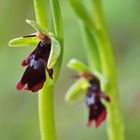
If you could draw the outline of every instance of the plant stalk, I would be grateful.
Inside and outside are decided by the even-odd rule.
[[[91,45],[91,43],[95,45],[89,46],[88,46],[86,50],[88,57],[88,59],[90,66],[92,70],[96,69],[100,71],[100,66],[99,66],[101,63],[101,71],[105,76],[107,79],[109,84],[108,85],[106,89],[105,93],[110,96],[111,100],[111,104],[106,104],[108,113],[108,119],[107,117],[108,125],[108,129],[107,127],[109,138],[109,140],[125,140],[124,133],[124,127],[122,119],[120,106],[118,93],[118,89],[116,71],[116,67],[113,50],[107,30],[107,27],[104,18],[102,6],[102,1],[100,0],[92,0],[93,8],[93,15],[95,15],[89,18],[91,19],[88,18],[90,22],[87,23],[87,18],[86,20],[85,16],[81,16],[82,10],[86,11],[86,16],[88,14],[84,6],[78,6],[81,4],[80,1],[75,2],[74,0],[69,0],[74,10],[78,17],[80,17],[83,22],[83,28],[85,28],[85,34],[87,41],[87,45]],[[92,63],[92,65],[90,60],[91,58],[93,59]],[[88,34],[92,31],[92,35]],[[99,53],[96,56],[95,52]],[[92,52],[94,53],[92,55],[91,51]],[[94,60],[94,59],[98,59],[99,60]],[[99,62],[100,64],[96,63]],[[90,48],[93,47],[95,48]],[[98,57],[99,54],[99,59]]]
[[[94,29],[93,31],[93,35],[94,34],[99,48],[99,52],[101,60],[102,71],[108,80],[109,86],[108,84],[108,89],[104,92],[110,96],[111,100],[111,104],[107,104],[108,116],[107,120],[108,122],[107,128],[109,139],[110,140],[123,140],[125,139],[124,134],[124,127],[122,119],[120,105],[118,93],[118,89],[116,71],[116,67],[113,50],[112,51],[112,47],[107,30],[106,24],[105,23],[104,16],[102,11],[101,0],[91,0],[93,1],[93,5],[94,13],[96,21],[96,33]]]
[[[54,107],[53,102],[54,86],[47,86],[47,82],[46,81],[43,87],[39,92],[38,98],[39,112],[40,131],[41,135],[41,139],[44,140],[56,140],[55,124],[54,119]],[[46,33],[48,30],[48,23],[47,16],[45,8],[45,4],[44,0],[34,0],[34,4],[36,19],[39,24],[46,29]]]
[[[45,84],[43,88],[39,93],[39,119],[40,123],[41,139],[44,140],[56,140],[55,126],[54,117],[54,110],[53,112],[54,108],[53,101],[54,92],[54,88],[53,86],[49,86],[49,87],[46,85]]]

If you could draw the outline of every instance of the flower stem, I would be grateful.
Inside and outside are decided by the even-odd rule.
[[[107,91],[104,91],[110,96],[111,100],[111,104],[109,104],[107,105],[108,113],[108,129],[107,127],[109,138],[111,140],[124,140],[124,126],[122,121],[122,117],[121,115],[119,99],[118,94],[118,88],[116,74],[116,69],[113,51],[112,48],[107,30],[106,24],[105,23],[104,16],[102,11],[101,0],[91,0],[93,1],[93,5],[94,13],[96,20],[96,32],[93,30],[96,40],[98,44],[100,57],[101,59],[102,71],[108,80],[108,84],[109,83]]]
[[[54,121],[54,109],[53,100],[54,86],[47,86],[47,82],[46,81],[42,89],[42,91],[41,89],[38,96],[39,113],[40,128],[41,138],[43,140],[56,140],[55,124]],[[48,30],[48,26],[47,17],[46,13],[44,0],[34,0],[35,13],[37,22],[43,27],[46,29],[46,33]]]
[[[54,87],[52,86],[47,87],[47,85],[45,86],[44,84],[44,88],[39,92],[39,110],[40,126],[41,136],[42,140],[56,140],[55,127],[54,118],[54,114],[53,107],[54,109],[53,100],[53,93]]]

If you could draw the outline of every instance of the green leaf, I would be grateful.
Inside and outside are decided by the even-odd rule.
[[[17,47],[30,46],[37,46],[37,45],[39,41],[37,37],[27,37],[23,38],[25,37],[19,37],[21,38],[16,38],[9,41],[9,46],[12,47]]]
[[[88,81],[84,78],[81,78],[75,82],[69,89],[66,94],[65,98],[66,102],[71,103],[77,102],[78,101],[83,98],[86,94],[86,91],[89,86],[89,85]]]
[[[45,35],[47,35],[48,34],[44,28],[42,27],[36,22],[32,20],[26,19],[26,23],[27,23],[33,27],[37,32],[42,33]]]
[[[101,64],[99,52],[99,49],[97,45],[97,42],[96,42],[94,34],[92,34],[91,30],[84,25],[82,27],[83,33],[84,37],[83,35],[83,40],[85,40],[85,46],[84,44],[85,48],[86,54],[90,68],[92,71],[98,70],[96,71],[101,71]]]
[[[55,38],[51,36],[50,39],[51,37],[51,48],[50,55],[48,61],[48,65],[47,63],[48,68],[52,68],[55,64],[60,54],[61,48],[59,43]]]
[[[91,16],[86,8],[86,7],[82,2],[82,0],[69,0],[70,3],[77,16],[84,22],[86,26],[90,28],[90,27],[93,28],[94,28],[94,22],[92,20]]]
[[[67,66],[72,69],[78,72],[79,73],[83,72],[90,73],[91,73],[90,69],[85,65],[81,62],[76,59],[71,59],[68,64]]]

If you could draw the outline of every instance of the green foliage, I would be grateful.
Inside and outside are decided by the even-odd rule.
[[[86,7],[80,3],[82,2],[78,0],[77,1],[71,0],[69,0],[73,9],[78,17],[80,17],[85,26],[83,26],[86,30],[87,45],[91,45],[93,42],[95,46],[95,48],[92,44],[92,50],[89,46],[86,50],[88,59],[93,59],[93,64],[91,65],[92,60],[88,60],[92,70],[101,71],[106,78],[108,82],[108,89],[105,91],[107,95],[109,95],[111,99],[112,103],[112,105],[106,105],[108,112],[108,126],[107,131],[108,129],[108,135],[110,140],[123,140],[125,139],[123,129],[123,125],[120,108],[119,103],[118,93],[116,75],[116,68],[115,63],[114,56],[110,39],[107,30],[106,24],[104,19],[104,15],[102,7],[102,1],[100,0],[92,0],[92,6],[93,12],[94,12],[92,16],[89,16],[86,11]],[[83,11],[87,14],[85,14],[81,15],[82,11]],[[91,51],[92,52],[94,53],[92,55]],[[96,54],[95,52],[97,52],[97,56]]]
[[[95,26],[94,25],[93,21],[90,16],[90,15],[85,6],[82,2],[81,0],[69,0],[70,3],[73,9],[79,18],[82,19],[85,25],[91,27],[91,28]]]

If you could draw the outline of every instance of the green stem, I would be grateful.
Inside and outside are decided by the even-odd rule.
[[[101,65],[101,69],[103,73],[108,80],[109,85],[108,86],[105,92],[110,96],[111,100],[111,104],[107,104],[108,114],[108,129],[109,139],[112,140],[124,140],[124,128],[121,115],[119,99],[118,94],[118,88],[116,74],[116,66],[113,52],[106,26],[103,13],[102,10],[101,4],[101,0],[92,0],[94,13],[94,19],[91,17],[87,16],[88,18],[88,20],[86,20],[85,16],[83,16],[81,15],[83,8],[85,12],[85,7],[81,6],[80,5],[80,1],[75,2],[75,0],[69,0],[72,6],[76,13],[82,20],[84,24],[87,28],[85,32],[87,40],[88,42],[89,40],[89,44],[86,45],[90,45],[91,41],[91,37],[89,33],[92,32],[92,38],[94,38],[93,41],[95,40],[96,41],[92,43],[95,45],[97,45],[97,52],[100,56],[100,59],[97,60],[98,63],[99,61]],[[87,49],[86,49],[88,56],[89,54],[88,58],[91,59],[93,59],[93,64],[90,64],[90,68],[91,66],[93,70],[95,65],[95,69],[100,69],[100,68],[94,59],[98,59],[98,55],[95,55],[96,50],[91,47],[92,46],[87,46]],[[93,56],[91,52],[93,52],[94,56]],[[88,24],[87,21],[90,21]],[[91,21],[92,18],[92,23]],[[90,41],[89,39],[90,36]],[[90,60],[88,61],[91,62]]]
[[[110,97],[111,99],[111,104],[109,104],[107,105],[108,113],[108,129],[107,127],[109,138],[111,140],[124,140],[124,126],[122,121],[122,117],[121,115],[119,99],[118,94],[118,88],[116,74],[116,70],[114,56],[107,29],[105,22],[104,17],[102,10],[101,1],[99,0],[93,0],[94,12],[96,19],[96,25],[97,31],[96,33],[94,29],[93,31],[96,38],[97,43],[98,43],[100,58],[101,58],[102,70],[103,74],[107,77],[109,84],[109,86],[106,92]]]
[[[41,25],[44,29],[45,27],[47,33],[48,29],[48,21],[46,11],[45,4],[44,0],[34,0],[34,4],[35,14],[36,20],[40,26]]]
[[[38,96],[39,112],[40,130],[41,135],[41,139],[44,140],[56,140],[55,124],[54,121],[54,114],[53,97],[54,87],[52,86],[48,86],[47,83],[46,81],[42,89],[42,91],[41,89]],[[35,13],[37,22],[44,28],[48,31],[48,25],[46,13],[44,0],[34,0]]]
[[[40,123],[41,139],[44,140],[56,140],[55,127],[54,118],[54,114],[53,107],[54,109],[53,100],[53,93],[54,88],[53,86],[49,86],[49,87],[46,85],[44,85],[44,87],[39,93],[39,113]]]

